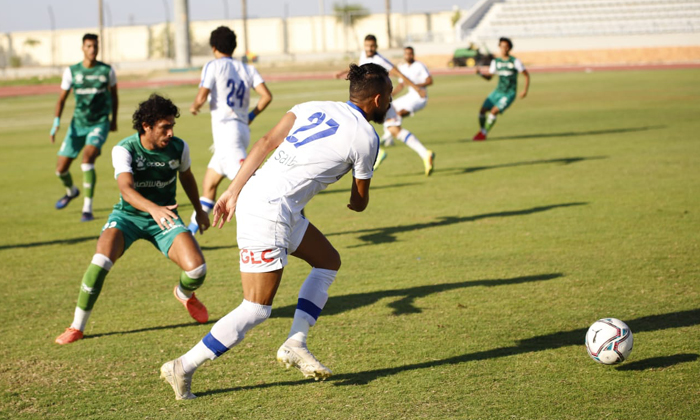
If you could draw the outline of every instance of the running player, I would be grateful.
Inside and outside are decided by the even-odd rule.
[[[384,125],[385,132],[383,138],[385,145],[389,146],[393,144],[393,138],[397,138],[419,154],[424,162],[426,176],[432,175],[435,153],[425,148],[415,135],[402,127],[402,117],[412,116],[427,105],[427,86],[433,85],[433,80],[426,66],[415,59],[414,49],[409,45],[403,49],[405,62],[398,67],[400,73],[417,86],[426,90],[426,94],[423,98],[413,87],[409,86],[408,93],[392,102],[392,107],[388,113]],[[391,95],[395,96],[404,89],[404,79],[400,78],[397,85]]]
[[[99,47],[97,35],[87,33],[83,37],[82,49],[84,56],[83,61],[67,68],[64,72],[61,84],[61,92],[55,108],[55,117],[50,133],[51,144],[53,144],[60,125],[60,120],[70,89],[74,90],[76,104],[72,120],[58,154],[56,173],[66,189],[66,194],[56,202],[55,209],[64,209],[70,201],[79,195],[79,189],[74,185],[70,171],[70,165],[84,147],[81,169],[83,173],[84,201],[81,218],[83,222],[93,220],[92,203],[96,181],[95,168],[95,161],[100,154],[102,145],[106,142],[108,131],[117,131],[118,100],[116,76],[113,67],[96,60]]]
[[[203,69],[199,90],[189,111],[196,116],[205,102],[209,98],[214,146],[214,153],[209,163],[203,182],[203,188],[200,200],[202,206],[209,215],[212,211],[215,201],[217,188],[224,178],[233,179],[246,155],[246,150],[250,141],[250,124],[271,102],[272,96],[257,69],[231,57],[237,45],[235,33],[227,27],[221,26],[212,31],[210,37],[210,45],[215,58],[206,64]],[[255,90],[260,96],[257,106],[248,112],[251,90]],[[194,213],[188,228],[194,235],[199,227]]]
[[[185,306],[192,318],[201,323],[208,322],[208,312],[193,292],[202,285],[206,274],[206,264],[198,244],[179,218],[176,208],[176,180],[179,175],[181,185],[195,208],[200,229],[204,230],[209,227],[209,218],[199,203],[197,185],[190,169],[190,158],[188,144],[173,135],[173,128],[180,111],[171,101],[153,93],[148,100],[141,103],[133,116],[133,128],[138,132],[119,142],[111,151],[115,175],[121,194],[120,200],[109,217],[98,240],[96,252],[82,280],[73,322],[69,328],[54,341],[59,344],[67,344],[83,338],[83,332],[94,305],[99,295],[106,276],[116,260],[138,239],[146,239],[159,249],[163,254],[183,269],[179,283],[174,290],[175,297]]]
[[[397,77],[411,87],[421,98],[425,98],[427,95],[425,88],[417,85],[400,71],[387,59],[377,52],[377,38],[370,34],[365,37],[364,44],[364,48],[359,61],[359,65],[370,63],[378,64],[383,67],[392,75]],[[426,175],[432,173],[433,167],[434,153],[426,149],[418,139],[413,135],[407,136],[403,140],[411,149],[418,153],[423,161]],[[386,151],[382,148],[379,152],[377,160],[374,169],[375,171],[381,163],[387,156]],[[336,78],[340,78],[347,73],[347,69],[336,74]],[[387,119],[392,117],[396,112],[391,109],[387,115]],[[392,134],[385,132],[382,137],[385,138]]]
[[[332,373],[308,351],[306,340],[310,327],[314,325],[328,299],[328,290],[341,264],[338,252],[321,232],[299,213],[313,196],[352,170],[353,181],[348,208],[359,213],[367,207],[369,200],[369,187],[380,139],[369,121],[382,123],[390,106],[392,85],[385,68],[374,64],[359,66],[351,64],[347,78],[350,82],[349,102],[306,102],[293,107],[276,126],[255,144],[234,180],[214,206],[214,223],[222,226],[236,215],[240,265],[244,300],[238,307],[218,321],[207,335],[186,354],[161,366],[161,376],[171,384],[177,400],[196,398],[191,392],[191,381],[194,371],[207,360],[213,360],[243,340],[246,332],[267,319],[289,254],[306,261],[313,268],[300,289],[297,307],[289,336],[277,352],[277,360],[286,366],[299,368],[304,376],[325,379]],[[261,169],[254,172],[272,150],[273,154]]]
[[[519,97],[524,99],[528,92],[530,81],[529,73],[524,67],[520,60],[510,55],[512,48],[512,41],[508,38],[502,37],[499,41],[499,47],[501,51],[501,56],[491,61],[488,73],[481,73],[480,68],[478,66],[475,73],[489,81],[496,73],[499,77],[498,87],[490,94],[484,102],[479,113],[479,122],[481,129],[473,138],[474,141],[481,141],[486,140],[488,133],[496,122],[497,115],[502,113],[514,102],[517,92],[517,84],[518,74],[522,73],[525,78],[525,86]]]

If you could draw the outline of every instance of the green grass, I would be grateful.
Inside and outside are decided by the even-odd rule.
[[[427,108],[404,124],[437,154],[435,174],[426,179],[419,157],[401,144],[388,150],[389,156],[375,176],[370,207],[360,215],[346,210],[350,181],[347,177],[313,199],[306,213],[340,251],[344,262],[325,310],[310,338],[310,348],[336,375],[319,384],[277,366],[274,357],[289,328],[299,286],[309,269],[296,259],[287,267],[270,320],[253,330],[240,345],[215,362],[206,363],[195,375],[193,389],[199,399],[177,403],[170,388],[157,377],[160,365],[186,351],[209,331],[211,325],[195,325],[170,293],[180,271],[147,242],[137,242],[111,271],[82,341],[63,347],[52,342],[70,323],[81,277],[95,249],[96,238],[118,195],[110,163],[110,147],[131,133],[129,115],[149,90],[121,91],[120,132],[112,134],[97,167],[96,222],[81,224],[79,202],[58,213],[52,206],[63,191],[54,175],[56,147],[47,142],[55,95],[0,100],[1,209],[3,214],[0,343],[0,418],[181,419],[503,419],[696,418],[700,408],[700,265],[700,122],[700,87],[697,70],[534,74],[531,94],[500,117],[488,141],[477,144],[469,140],[477,129],[477,109],[494,85],[469,77],[437,77]],[[199,295],[216,321],[242,300],[234,225],[200,237],[210,273]],[[583,343],[586,328],[598,318],[613,316],[626,321],[634,332],[635,346],[629,361],[616,367],[598,365],[587,356]],[[270,108],[253,123],[253,139],[262,135],[295,103],[316,99],[346,100],[345,81],[270,83],[275,98]],[[194,173],[200,182],[209,158],[210,116],[182,114],[175,132],[191,144]],[[160,89],[186,111],[195,93],[194,87]],[[191,208],[180,192],[181,214],[188,218]],[[73,165],[74,179],[80,180],[78,165]]]

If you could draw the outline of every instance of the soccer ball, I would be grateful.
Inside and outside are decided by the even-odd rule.
[[[587,332],[585,339],[586,348],[589,355],[596,361],[603,364],[610,365],[619,363],[627,359],[633,348],[633,338],[631,330],[623,321],[613,318],[605,318],[597,321],[591,325]]]

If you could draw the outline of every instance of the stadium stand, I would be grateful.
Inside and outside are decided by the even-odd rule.
[[[470,34],[472,39],[485,40],[497,38],[505,34],[517,38],[540,38],[586,36],[696,33],[700,32],[700,0],[506,0],[502,2],[493,2],[490,8]]]

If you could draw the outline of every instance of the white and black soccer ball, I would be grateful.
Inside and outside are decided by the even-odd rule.
[[[613,318],[605,318],[597,321],[591,325],[586,334],[585,341],[587,351],[591,358],[600,363],[608,365],[616,364],[622,362],[628,358],[633,348],[633,336],[631,330],[623,321]]]

